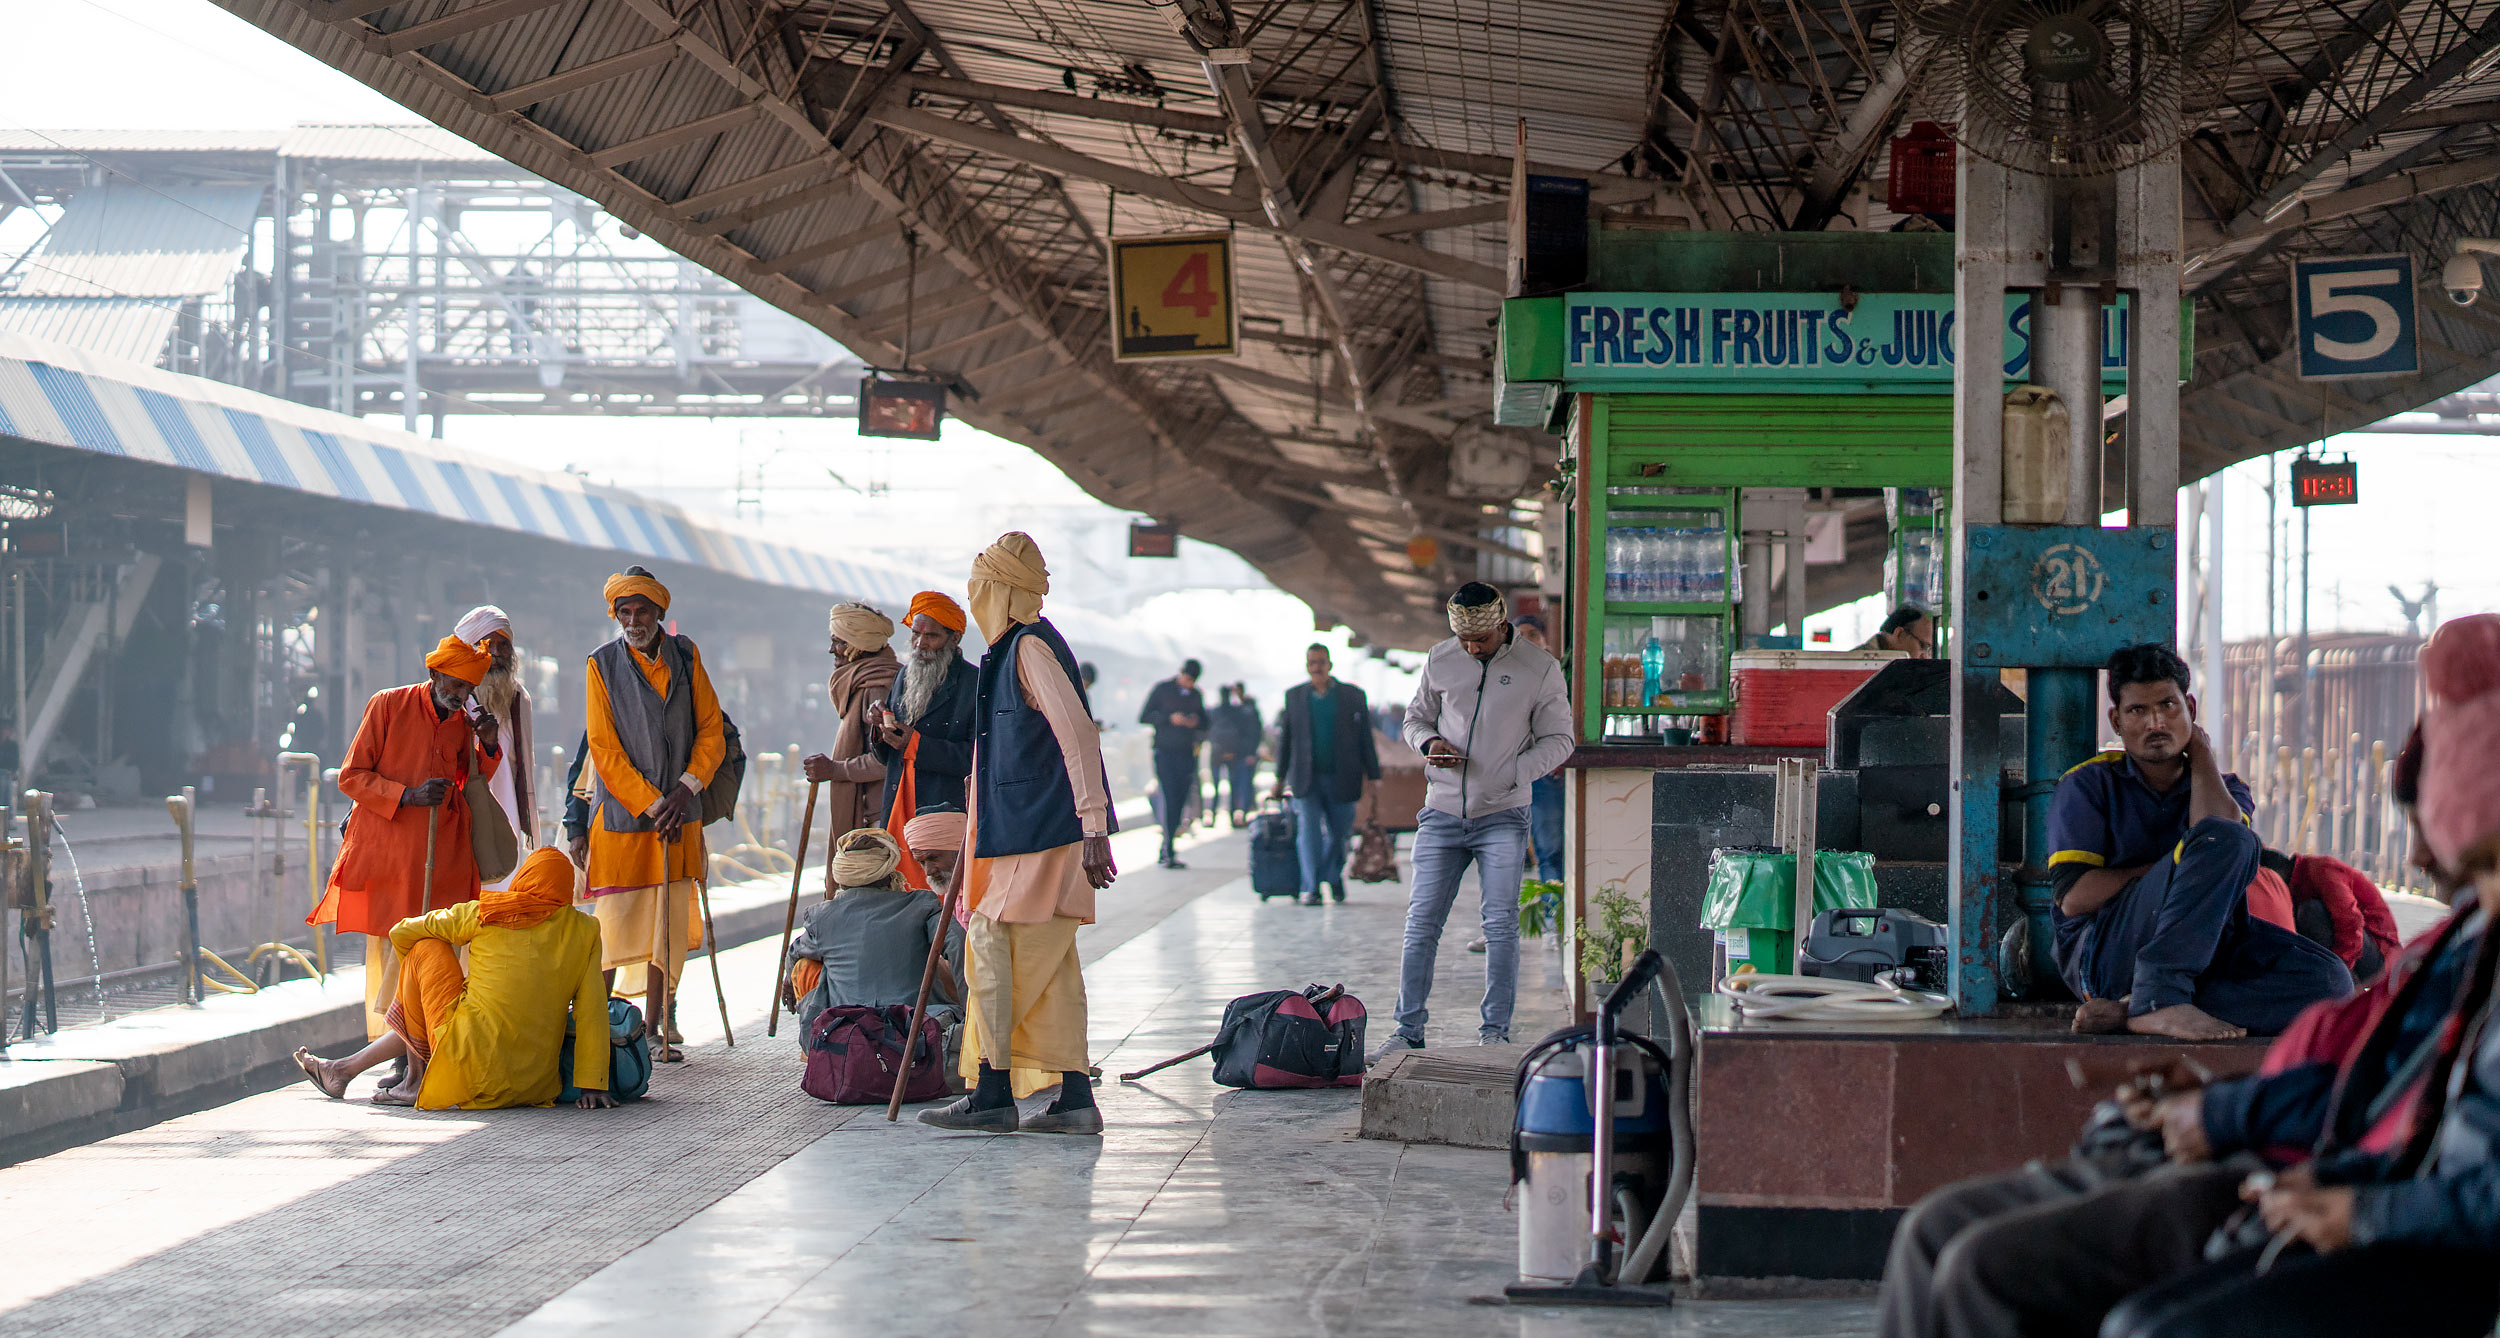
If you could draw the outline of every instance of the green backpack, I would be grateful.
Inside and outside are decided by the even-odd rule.
[[[607,1005],[612,1045],[608,1093],[619,1102],[638,1100],[647,1095],[653,1066],[644,1018],[638,1006],[628,1000],[610,997]],[[570,1105],[584,1093],[573,1083],[574,1024],[568,1020],[565,1042],[559,1056],[559,1076],[563,1087],[556,1100],[559,1105]]]

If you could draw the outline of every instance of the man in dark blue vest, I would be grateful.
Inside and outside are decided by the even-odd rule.
[[[1048,588],[1048,568],[1029,536],[1010,532],[975,559],[967,594],[988,646],[978,670],[968,860],[964,881],[969,1009],[961,1064],[975,1091],[949,1107],[921,1111],[919,1120],[941,1128],[996,1133],[1021,1131],[1090,1135],[1104,1129],[1088,1078],[1087,1009],[1075,931],[1094,919],[1095,894],[1117,875],[1108,837],[1115,828],[1098,737],[1073,653],[1039,609]],[[1015,1102],[1057,1083],[1060,1095],[1043,1111],[1022,1115]]]

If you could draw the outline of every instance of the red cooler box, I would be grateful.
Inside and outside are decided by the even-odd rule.
[[[1823,747],[1827,741],[1828,711],[1887,663],[1905,656],[1899,651],[1854,651],[1820,652],[1777,650],[1737,652],[1732,659],[1734,699],[1730,720],[1730,743],[1740,746]]]

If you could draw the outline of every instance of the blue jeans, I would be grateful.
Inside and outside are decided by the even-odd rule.
[[[1482,893],[1481,922],[1486,944],[1486,988],[1481,1010],[1480,1037],[1507,1036],[1514,1008],[1517,976],[1519,898],[1526,860],[1530,819],[1527,805],[1467,820],[1429,807],[1422,811],[1412,850],[1413,882],[1404,934],[1400,990],[1395,1016],[1397,1033],[1419,1045],[1423,1043],[1440,936],[1468,864],[1475,863]]]
[[[1306,897],[1317,894],[1324,884],[1332,884],[1342,894],[1346,849],[1357,805],[1354,801],[1337,802],[1317,797],[1295,796],[1292,801],[1296,817],[1296,837],[1302,892]]]
[[[2227,1023],[2264,1035],[2278,1033],[2308,1004],[2350,994],[2354,984],[2342,961],[2329,949],[2247,913],[2245,890],[2257,869],[2261,841],[2246,825],[2222,818],[2195,823],[2179,846],[2091,917],[2062,971],[2079,996],[2128,999],[2131,1016],[2186,1002]]]
[[[1564,837],[1564,798],[1562,781],[1557,777],[1548,776],[1532,782],[1530,812],[1531,832],[1538,877],[1541,881],[1560,882],[1564,877],[1563,847]]]
[[[1214,791],[1220,800],[1229,792],[1229,802],[1224,807],[1234,814],[1247,814],[1256,808],[1258,801],[1254,791],[1255,757],[1246,757],[1230,761],[1211,761],[1210,768]]]

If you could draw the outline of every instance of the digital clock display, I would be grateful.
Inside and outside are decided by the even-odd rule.
[[[2292,502],[2297,506],[2357,504],[2357,466],[2350,461],[2330,462],[2303,459],[2293,461],[2291,468]]]

